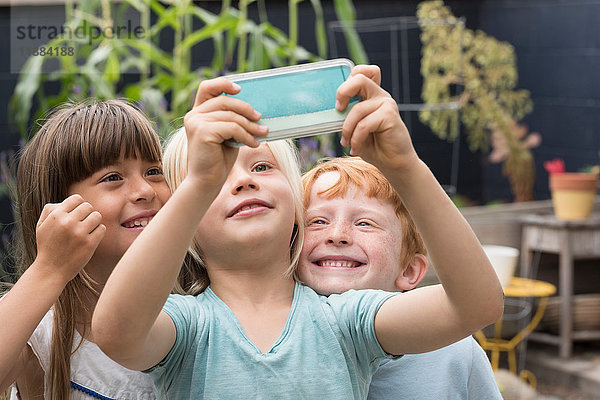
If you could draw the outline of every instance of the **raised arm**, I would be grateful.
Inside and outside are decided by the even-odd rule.
[[[224,93],[235,94],[240,88],[223,77],[201,83],[194,107],[185,117],[184,122],[188,140],[188,174],[172,196],[129,248],[109,278],[96,307],[92,323],[92,331],[95,341],[107,355],[129,369],[142,370],[154,366],[164,358],[174,344],[176,332],[172,320],[161,310],[174,285],[187,250],[190,245],[202,217],[221,188],[237,156],[238,149],[223,145],[224,140],[233,139],[255,148],[259,144],[253,136],[266,134],[258,124],[253,123],[261,117],[248,104],[234,98],[220,95]]]
[[[479,242],[468,224],[443,190],[428,167],[418,157],[412,145],[410,136],[400,117],[396,103],[371,77],[356,73],[337,89],[340,108],[345,108],[350,98],[358,94],[365,100],[354,106],[343,125],[342,144],[351,146],[351,153],[360,156],[380,169],[392,184],[403,200],[424,240],[428,252],[442,285],[414,290],[390,299],[380,308],[375,321],[376,334],[383,348],[389,353],[398,354],[429,351],[452,343],[497,320],[503,312],[503,299],[502,290],[496,275]]]
[[[38,254],[35,260],[24,273],[15,285],[0,301],[0,321],[4,321],[0,330],[0,392],[4,390],[20,376],[29,360],[31,353],[27,348],[27,342],[42,319],[56,301],[68,282],[86,265],[104,235],[105,229],[101,222],[101,216],[78,195],[73,195],[59,204],[47,204],[44,208],[37,225],[36,233]]]

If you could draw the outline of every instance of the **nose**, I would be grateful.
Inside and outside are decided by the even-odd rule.
[[[230,177],[232,180],[232,194],[236,194],[249,189],[253,190],[257,190],[260,188],[250,172],[238,170],[232,171],[232,175]]]
[[[330,244],[336,246],[347,246],[352,244],[352,236],[348,226],[343,223],[332,223],[330,227],[327,232],[326,240],[327,244]]]
[[[136,202],[148,201],[152,201],[157,195],[156,191],[152,184],[142,177],[139,177],[133,180],[131,189],[131,198]]]

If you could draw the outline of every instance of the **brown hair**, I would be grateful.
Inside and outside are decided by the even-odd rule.
[[[153,126],[141,111],[123,100],[100,101],[81,104],[65,104],[53,112],[21,152],[17,174],[17,195],[19,238],[19,269],[21,274],[31,265],[37,256],[36,225],[45,204],[62,202],[67,196],[69,187],[93,174],[97,170],[114,163],[122,157],[133,157],[155,162],[161,162],[160,140]],[[73,352],[74,333],[77,325],[88,326],[91,314],[90,299],[99,295],[98,287],[83,270],[68,283],[53,307],[53,327],[48,385],[52,400],[69,399],[70,385],[70,358]]]
[[[413,255],[418,254],[426,255],[426,249],[422,239],[409,213],[398,194],[386,178],[377,168],[358,157],[341,157],[323,161],[305,174],[302,179],[304,187],[304,207],[308,207],[312,188],[316,180],[323,174],[329,172],[336,172],[340,175],[338,181],[331,187],[316,194],[324,196],[328,199],[345,196],[351,184],[363,190],[368,197],[374,198],[392,205],[401,223],[402,238],[401,264],[403,268]]]

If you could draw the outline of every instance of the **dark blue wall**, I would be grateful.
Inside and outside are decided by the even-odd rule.
[[[543,161],[557,157],[564,158],[568,171],[575,171],[587,165],[600,164],[600,1],[587,0],[544,0],[510,1],[483,1],[480,10],[480,28],[489,34],[514,45],[518,59],[520,86],[531,91],[535,109],[525,120],[532,130],[542,133],[543,143],[535,152],[537,169],[536,191],[538,198],[549,198],[547,174],[543,167]],[[497,168],[488,168],[485,175],[484,193],[486,198],[495,198],[505,196],[501,176]]]
[[[0,41],[0,126],[0,151],[5,151],[16,150],[19,139],[19,136],[13,128],[8,124],[8,103],[16,84],[17,76],[10,73],[10,41],[8,40],[10,33],[10,9],[7,7],[0,7],[0,37],[4,39]],[[5,225],[12,223],[12,215],[10,203],[8,197],[2,196],[0,199],[0,261],[3,253],[2,235],[5,239],[10,231],[8,229],[4,229]]]
[[[536,197],[540,199],[549,197],[546,174],[542,167],[542,161],[559,156],[564,158],[569,170],[575,170],[588,164],[598,164],[600,144],[600,73],[600,0],[586,0],[470,1],[446,1],[456,16],[466,16],[468,28],[483,30],[490,35],[513,44],[517,53],[521,87],[530,90],[535,104],[534,112],[525,119],[530,128],[542,134],[543,144],[534,151],[537,165]],[[481,203],[499,199],[511,200],[508,182],[501,174],[499,165],[489,165],[485,155],[469,153],[463,139],[460,152],[458,191]],[[446,184],[449,179],[451,146],[435,138],[428,129],[420,124],[416,113],[402,113],[410,126],[417,151],[430,165],[440,180]],[[7,111],[8,100],[13,91],[17,76],[10,73],[10,41],[4,39],[0,44],[0,50],[4,56],[0,58],[0,149],[16,148],[18,136],[8,124]],[[393,1],[355,0],[359,19],[399,16],[415,16],[417,1]],[[369,39],[368,35],[363,38],[372,62],[381,64],[384,68],[384,87],[391,88],[391,73],[385,66],[389,59],[387,48],[379,39]],[[309,1],[300,4],[300,42],[309,49],[316,52],[313,31],[314,19]],[[269,20],[281,28],[287,31],[287,1],[268,1]],[[411,97],[418,97],[420,78],[418,71],[419,49],[413,49],[409,56],[411,71]],[[3,6],[0,10],[0,32],[5,39],[9,37],[10,9]],[[10,222],[9,202],[0,199],[0,223]],[[336,19],[331,2],[323,1],[327,21]],[[193,56],[199,66],[210,58],[206,51]]]

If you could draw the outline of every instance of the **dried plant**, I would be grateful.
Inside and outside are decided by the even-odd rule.
[[[467,136],[467,140],[472,151],[488,151],[490,146],[497,147],[492,153],[492,161],[503,162],[503,171],[510,181],[515,201],[533,200],[533,186],[535,174],[535,164],[530,149],[540,144],[541,138],[537,133],[528,136],[519,121],[534,109],[528,90],[516,89],[518,78],[515,52],[512,45],[498,40],[479,30],[475,31],[465,28],[461,20],[456,18],[442,0],[420,2],[417,13],[422,30],[421,38],[422,46],[421,72],[423,79],[422,99],[429,105],[457,102],[461,109],[459,114],[454,110],[425,110],[420,113],[420,120],[429,126],[435,134],[444,139],[454,140],[458,133],[456,121],[459,117]]]

